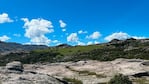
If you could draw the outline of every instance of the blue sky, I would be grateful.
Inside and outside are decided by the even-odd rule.
[[[132,37],[137,39],[148,38],[149,36],[148,31],[149,33],[149,1],[147,0],[12,0],[14,1],[6,0],[0,0],[0,40],[8,42],[15,42],[25,44],[42,44],[52,46],[57,45],[62,43],[66,43],[74,45],[83,45],[94,44],[98,43],[107,42],[115,38],[120,39],[126,39]]]

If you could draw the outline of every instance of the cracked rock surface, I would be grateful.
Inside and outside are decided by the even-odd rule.
[[[54,63],[34,64],[26,64],[22,65],[21,63],[16,61],[14,62],[8,63],[6,66],[0,67],[0,84],[69,84],[68,81],[63,81],[63,78],[67,78],[74,79],[74,78],[78,80],[82,81],[83,84],[105,84],[116,74],[120,73],[124,75],[127,75],[133,82],[133,84],[140,84],[142,81],[142,79],[144,83],[142,84],[149,84],[149,62],[148,60],[134,59],[115,59],[117,60],[103,62],[92,60],[83,61],[73,62],[66,62]],[[74,83],[69,83],[72,84]]]
[[[51,76],[50,76],[47,74],[38,73],[33,71],[25,70],[24,69],[21,63],[16,61],[9,63],[5,66],[7,67],[1,67],[0,70],[0,84],[63,84],[62,82]]]

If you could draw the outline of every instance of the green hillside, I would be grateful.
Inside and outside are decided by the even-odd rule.
[[[82,46],[78,46],[60,47],[50,47],[47,49],[38,50],[34,50],[28,53],[23,52],[19,53],[11,53],[7,55],[1,56],[0,57],[0,65],[4,65],[4,64],[14,60],[16,60],[20,61],[24,63],[33,63],[56,62],[76,61],[83,60],[93,60],[106,61],[110,61],[119,58],[125,58],[132,59],[130,58],[145,59],[149,59],[149,39],[136,40],[136,39],[118,40],[115,39],[108,43],[105,43],[96,45]]]

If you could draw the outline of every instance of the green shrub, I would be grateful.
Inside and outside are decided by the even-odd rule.
[[[71,84],[82,84],[84,83],[80,80],[73,78],[63,78],[63,80],[69,82]]]
[[[132,83],[127,76],[121,75],[123,74],[119,74],[117,75],[116,75],[110,80],[108,84],[132,84]]]

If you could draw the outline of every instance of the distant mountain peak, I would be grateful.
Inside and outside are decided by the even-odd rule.
[[[40,45],[24,45],[17,43],[13,42],[15,43],[11,42],[6,42],[0,41],[0,53],[1,55],[5,54],[3,55],[11,53],[15,53],[18,52],[16,53],[21,52],[26,52],[37,49],[45,49],[49,47],[42,45],[44,46]]]

